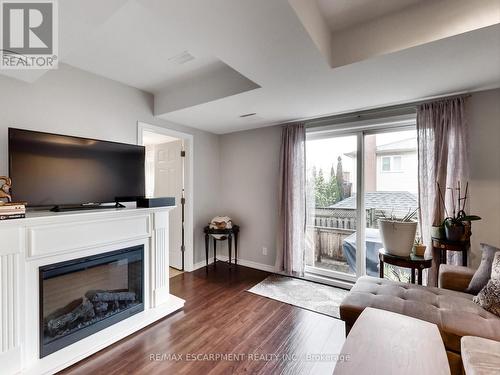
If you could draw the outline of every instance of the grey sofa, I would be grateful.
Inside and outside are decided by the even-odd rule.
[[[452,374],[462,374],[462,363],[460,355],[460,341],[463,336],[477,336],[500,341],[500,318],[483,309],[472,301],[473,295],[462,292],[468,285],[475,270],[464,267],[441,265],[439,275],[439,288],[422,286],[397,282],[368,276],[360,277],[340,306],[340,317],[346,324],[347,332],[365,308],[370,307],[391,311],[423,320],[436,324],[440,331],[447,353]]]

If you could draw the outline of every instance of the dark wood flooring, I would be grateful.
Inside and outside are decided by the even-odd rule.
[[[218,263],[215,271],[212,264],[207,273],[204,269],[182,274],[170,279],[171,293],[186,300],[184,309],[101,351],[65,370],[60,374],[90,374],[94,375],[143,374],[151,375],[162,374],[331,374],[335,365],[334,355],[339,353],[345,337],[344,325],[342,321],[250,293],[245,291],[264,279],[268,273],[240,266],[230,269],[226,263]]]

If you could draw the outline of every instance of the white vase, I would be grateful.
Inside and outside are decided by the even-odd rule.
[[[417,226],[417,222],[404,222],[381,219],[379,222],[379,227],[384,248],[390,254],[403,257],[409,256],[412,250],[414,244]]]

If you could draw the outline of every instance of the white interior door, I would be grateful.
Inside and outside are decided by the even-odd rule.
[[[182,141],[178,140],[162,144],[155,145],[155,182],[154,197],[175,197],[176,204],[176,208],[170,211],[169,236],[169,255],[170,266],[178,269],[182,269],[182,253],[181,249],[182,241],[182,215],[181,202],[183,186],[183,161],[181,156],[182,146]]]

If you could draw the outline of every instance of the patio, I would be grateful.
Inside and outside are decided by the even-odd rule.
[[[306,264],[317,268],[355,275],[356,271],[356,231],[357,227],[356,218],[356,194],[327,208],[316,208],[310,213],[306,234],[306,244],[308,248]],[[414,194],[407,192],[369,192],[365,194],[366,218],[365,240],[366,248],[366,274],[372,276],[378,276],[379,272],[378,250],[383,247],[378,228],[378,222],[380,218],[393,216],[402,217],[417,207],[417,199]],[[391,266],[384,272],[389,278],[406,279],[406,272],[401,269],[395,269]]]

